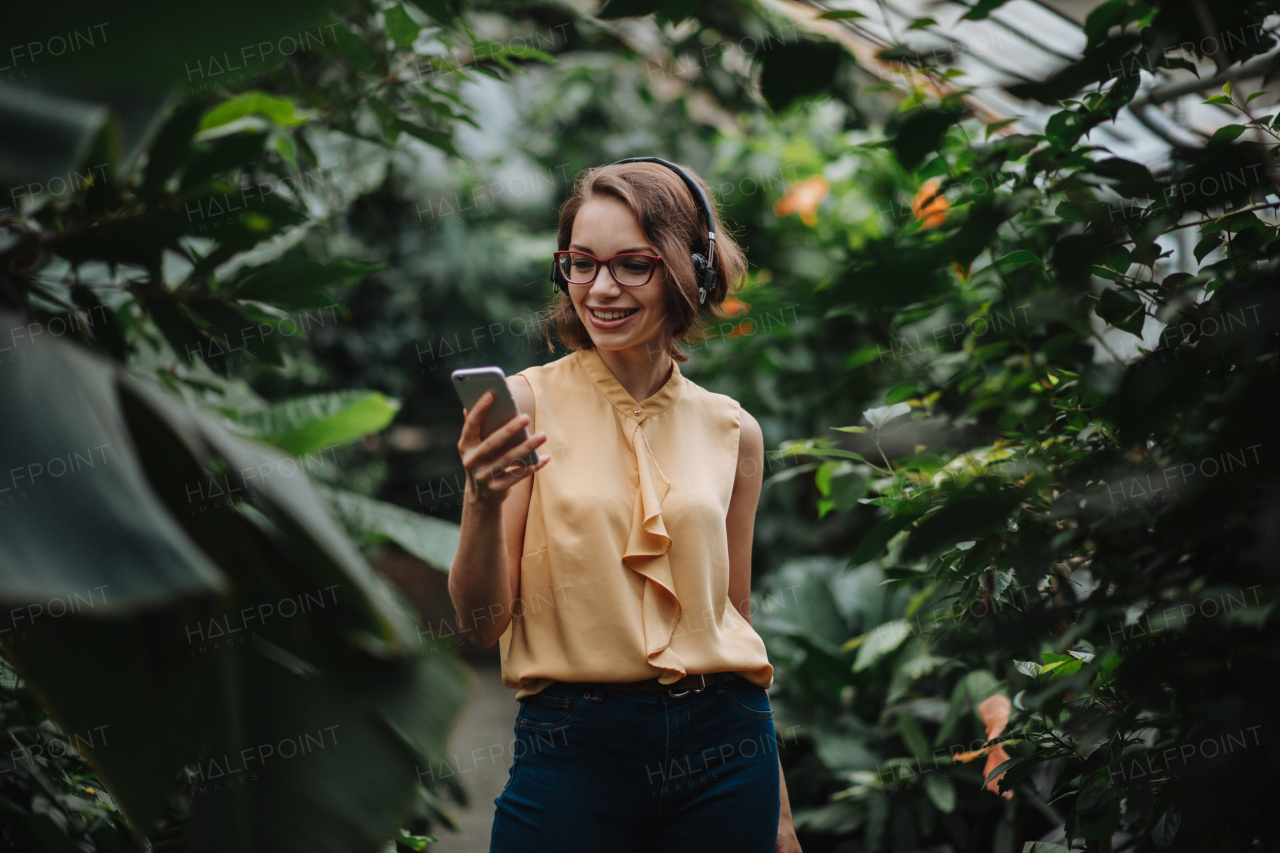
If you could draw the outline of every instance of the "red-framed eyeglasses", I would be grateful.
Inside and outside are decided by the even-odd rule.
[[[649,283],[662,260],[660,256],[634,253],[619,254],[607,259],[599,259],[587,253],[578,251],[558,251],[553,254],[554,262],[567,282],[577,285],[592,285],[597,278],[601,265],[608,264],[612,275],[619,284],[628,287],[638,287]]]

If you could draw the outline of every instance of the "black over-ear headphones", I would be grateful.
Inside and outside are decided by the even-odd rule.
[[[715,238],[711,204],[700,184],[682,168],[666,160],[656,157],[635,157],[621,160],[611,165],[616,165],[637,162],[653,162],[673,170],[682,180],[689,189],[706,225],[708,246],[706,258],[698,252],[691,253],[691,260],[699,286],[699,304],[705,302],[706,296],[714,290],[716,279],[714,264]],[[551,279],[553,291],[557,290],[567,293],[567,282],[553,260],[551,271]]]

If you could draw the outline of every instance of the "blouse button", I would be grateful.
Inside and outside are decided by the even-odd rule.
[[[640,415],[641,414],[641,410],[639,409],[635,409],[634,412],[636,415]]]

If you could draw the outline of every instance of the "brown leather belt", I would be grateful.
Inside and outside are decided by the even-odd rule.
[[[677,696],[690,692],[700,692],[709,686],[740,678],[736,673],[725,672],[689,675],[670,683],[659,683],[657,678],[634,682],[569,682],[557,681],[552,683],[573,689],[589,691],[597,687],[607,690],[634,691],[645,691],[666,690]]]

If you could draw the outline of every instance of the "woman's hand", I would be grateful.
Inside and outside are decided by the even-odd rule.
[[[544,467],[550,460],[549,455],[540,455],[536,465],[529,466],[522,461],[525,456],[546,441],[546,432],[538,432],[523,440],[519,439],[520,432],[529,424],[529,415],[522,413],[512,419],[481,441],[481,425],[494,400],[493,391],[486,391],[471,410],[463,409],[465,419],[458,447],[462,464],[468,475],[468,489],[472,491],[474,499],[502,504],[513,484]]]
[[[774,853],[802,853],[790,815],[779,821],[777,840]]]

